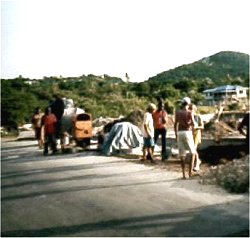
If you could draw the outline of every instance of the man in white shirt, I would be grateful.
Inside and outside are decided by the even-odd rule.
[[[142,130],[144,143],[143,148],[143,156],[142,161],[146,160],[147,157],[150,158],[151,162],[154,162],[153,156],[154,140],[154,129],[152,113],[156,110],[156,105],[151,103],[150,103],[145,114],[144,115],[143,126]]]

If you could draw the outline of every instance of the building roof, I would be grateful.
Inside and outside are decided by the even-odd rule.
[[[238,89],[244,89],[247,87],[244,87],[236,85],[224,85],[226,86],[215,87],[217,88],[205,90],[202,92],[207,93],[219,93],[234,92]]]

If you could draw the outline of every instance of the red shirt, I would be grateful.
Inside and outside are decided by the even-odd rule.
[[[166,123],[165,119],[167,115],[166,111],[162,110],[158,111],[160,110],[157,110],[152,114],[154,123],[154,128],[159,129],[160,129],[164,128]]]
[[[42,123],[40,124],[44,125],[44,130],[45,134],[54,134],[56,131],[55,122],[56,124],[57,120],[54,114],[52,113],[48,115],[44,115],[42,118]]]

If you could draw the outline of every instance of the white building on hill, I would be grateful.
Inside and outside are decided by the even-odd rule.
[[[224,85],[226,86],[222,86],[212,89],[204,90],[203,93],[205,97],[205,101],[207,105],[214,106],[212,105],[217,105],[223,102],[228,102],[239,101],[237,102],[244,101],[242,102],[247,101],[247,90],[249,90],[249,88],[240,86],[228,85]]]

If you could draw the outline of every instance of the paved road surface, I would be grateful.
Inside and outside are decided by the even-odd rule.
[[[10,142],[2,141],[1,174],[2,198],[1,209],[1,222],[2,236],[137,236],[229,236],[248,229],[249,224],[248,195],[233,195],[213,186],[200,185],[197,179],[181,180],[181,173],[172,172],[150,164],[142,164],[136,160],[102,156],[94,152],[88,152],[44,157],[41,150],[37,150],[36,141],[26,141]]]

